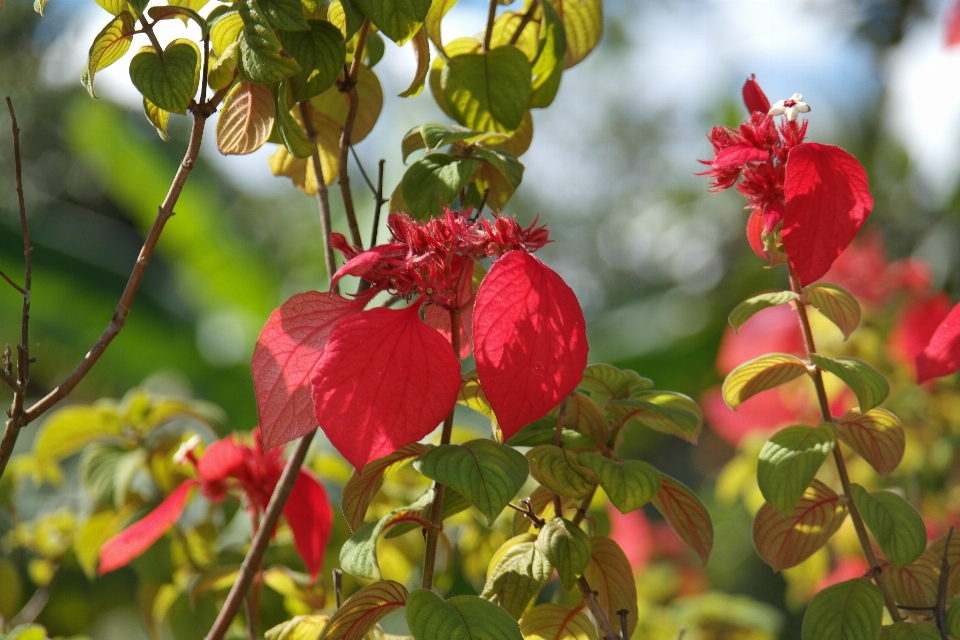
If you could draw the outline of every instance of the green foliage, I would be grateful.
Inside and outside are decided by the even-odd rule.
[[[807,366],[803,361],[793,355],[773,353],[761,356],[740,365],[728,374],[723,384],[722,391],[724,400],[730,408],[735,409],[743,402],[756,394],[782,385],[807,373]]]
[[[444,101],[452,116],[459,124],[474,130],[510,133],[520,126],[531,89],[531,66],[525,55],[518,48],[507,45],[487,52],[467,53],[451,57],[442,72],[440,83]]]
[[[853,391],[859,402],[859,411],[866,412],[875,408],[884,401],[889,394],[889,384],[884,376],[868,364],[859,359],[846,357],[830,358],[811,353],[811,360],[814,364],[838,377]]]
[[[504,609],[515,619],[519,619],[529,604],[549,581],[553,572],[553,567],[537,544],[538,536],[533,534],[521,534],[505,542],[490,560],[486,581],[481,596],[500,605]]]
[[[788,516],[810,484],[834,447],[836,440],[836,432],[831,424],[823,424],[816,428],[800,425],[789,427],[780,431],[769,439],[761,450],[758,463],[757,477],[758,485],[766,500],[784,516]]]
[[[636,460],[615,461],[592,452],[584,452],[578,457],[581,464],[593,471],[602,487],[614,505],[620,512],[625,514],[640,508],[655,496],[660,486],[661,480],[660,473],[648,463]]]
[[[415,640],[468,640],[479,637],[486,637],[507,640],[522,640],[519,625],[503,609],[488,601],[474,596],[456,596],[445,601],[429,590],[420,589],[411,593],[407,601],[406,616],[412,634]]]
[[[130,62],[130,78],[134,85],[150,103],[166,111],[185,114],[188,106],[196,92],[199,81],[201,55],[198,47],[192,40],[178,39],[167,46],[163,52],[163,58],[151,47],[143,47]]]
[[[791,291],[780,291],[778,292],[766,293],[754,296],[737,305],[730,313],[728,319],[729,324],[736,330],[739,330],[743,324],[758,312],[766,308],[783,305],[797,299],[799,296],[795,293]]]
[[[853,296],[840,286],[828,283],[822,283],[804,287],[804,295],[811,305],[816,308],[842,331],[844,338],[848,339],[853,332],[860,324],[861,312],[859,304]]]
[[[803,640],[877,640],[880,634],[883,604],[880,590],[869,580],[862,578],[839,583],[825,589],[813,598],[804,616],[802,632]]]
[[[581,464],[577,453],[552,445],[541,445],[531,449],[526,455],[530,466],[530,472],[537,481],[550,490],[559,495],[576,499],[583,498],[591,492],[596,485],[596,476],[589,468]]]
[[[550,563],[556,570],[565,589],[571,589],[576,581],[582,574],[591,557],[593,549],[590,539],[577,525],[570,521],[560,518],[556,518],[544,524],[537,537],[536,548]]]
[[[379,621],[392,612],[404,606],[407,600],[408,592],[404,586],[394,581],[386,581],[369,585],[353,595],[334,613],[319,640],[362,640],[374,627]]]
[[[899,496],[889,491],[868,492],[857,484],[853,484],[851,496],[866,525],[874,536],[884,554],[894,567],[901,567],[914,561],[923,553],[927,542],[926,529],[922,519],[913,507]]]
[[[346,48],[339,30],[328,22],[313,20],[306,21],[310,29],[303,31],[280,31],[280,41],[283,47],[301,66],[301,71],[289,79],[294,101],[298,102],[318,96],[332,86],[342,69],[346,56]]]

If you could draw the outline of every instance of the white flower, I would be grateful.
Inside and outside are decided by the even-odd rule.
[[[811,107],[802,101],[802,95],[798,93],[794,93],[789,100],[781,100],[774,104],[767,114],[772,116],[785,115],[788,121],[795,121],[799,113],[811,112]]]
[[[202,440],[199,435],[194,435],[187,441],[183,443],[173,457],[174,462],[180,465],[184,464],[189,455],[192,453],[195,448],[201,444]]]

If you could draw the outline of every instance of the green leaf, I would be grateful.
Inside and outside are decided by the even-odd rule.
[[[836,441],[836,432],[831,424],[822,424],[817,428],[801,425],[788,427],[774,434],[760,451],[757,470],[758,485],[766,501],[784,516],[789,516],[799,500],[815,477],[817,472],[832,450]]]
[[[457,0],[434,0],[431,4],[430,9],[425,19],[424,26],[429,38],[444,56],[448,55],[443,46],[441,32],[441,22],[443,18],[447,13],[457,2]]]
[[[925,550],[927,542],[926,529],[922,519],[915,509],[901,497],[889,491],[867,492],[861,485],[853,484],[851,488],[851,496],[867,527],[871,532],[889,562],[895,567],[901,567],[915,561]]]
[[[421,27],[430,8],[431,0],[394,0],[387,2],[380,0],[353,0],[362,11],[381,32],[399,45],[403,45],[414,36]]]
[[[417,63],[417,69],[413,80],[408,88],[399,94],[400,97],[414,97],[420,94],[425,86],[430,64],[430,51],[426,32],[422,26],[416,33],[413,42]]]
[[[844,335],[844,339],[848,339],[851,334],[859,325],[861,317],[861,310],[859,304],[851,294],[838,285],[827,283],[818,283],[804,287],[803,292],[806,300],[839,328]]]
[[[589,55],[599,42],[602,35],[603,23],[602,0],[548,0],[554,7],[563,22],[567,40],[567,47],[564,64],[567,69],[576,65]]]
[[[164,51],[162,59],[153,47],[144,47],[135,55],[130,64],[130,79],[144,97],[159,108],[169,112],[184,114],[197,89],[199,78],[200,50],[194,42],[184,39],[177,39],[170,43]]]
[[[593,549],[591,558],[583,574],[591,589],[595,591],[598,603],[611,621],[619,621],[618,611],[627,610],[627,638],[632,637],[638,620],[638,601],[636,584],[630,564],[624,552],[615,541],[605,536],[595,535],[590,538]],[[615,628],[619,628],[619,624],[615,623]]]
[[[528,108],[545,108],[552,103],[559,89],[561,79],[564,68],[564,60],[567,48],[566,34],[562,21],[551,3],[547,2],[542,4],[543,20],[540,37],[541,39],[539,55],[533,65],[532,72],[533,77],[530,94],[527,101]]]
[[[310,26],[305,18],[303,6],[300,0],[257,0],[261,11],[268,21],[270,25],[279,30],[291,32],[310,30]]]
[[[289,81],[293,94],[294,101],[298,102],[312,98],[332,87],[343,66],[346,56],[346,48],[341,32],[328,22],[316,20],[307,20],[309,29],[305,31],[280,31],[280,41],[284,49],[294,58],[301,68],[300,72],[290,77]]]
[[[686,486],[665,474],[661,474],[661,485],[652,501],[672,528],[698,555],[702,563],[706,565],[712,549],[714,535],[713,526],[706,508],[697,496]]]
[[[319,640],[363,640],[366,635],[379,621],[392,612],[404,606],[409,596],[405,586],[393,581],[384,581],[367,586],[351,596],[332,616]]]
[[[594,402],[601,407],[613,399],[627,399],[636,391],[652,388],[653,384],[651,380],[642,377],[632,370],[622,370],[608,364],[599,363],[587,366],[584,372],[582,381],[578,386],[582,389],[589,391]]]
[[[757,513],[753,526],[753,536],[755,548],[762,559],[776,571],[796,566],[819,550],[840,527],[848,512],[834,491],[818,480],[814,479],[788,517],[783,516],[768,504],[764,504]]]
[[[506,445],[513,447],[530,447],[553,444],[555,436],[557,417],[546,417],[537,420],[525,426],[507,440]],[[593,439],[575,430],[567,428],[562,428],[561,435],[561,444],[563,448],[593,448],[596,443]]]
[[[276,101],[269,88],[262,85],[257,85],[242,81],[231,89],[224,101],[217,124],[216,136],[218,148],[223,155],[246,155],[259,149],[267,140],[273,128],[276,115]]]
[[[33,453],[37,465],[54,464],[78,452],[91,442],[112,438],[121,435],[123,431],[123,424],[119,415],[114,407],[93,405],[91,406],[73,406],[60,409],[50,414],[44,422],[34,442]]]
[[[423,525],[427,524],[424,518],[427,510],[431,508],[435,492],[432,487],[411,505],[396,509],[379,520],[367,523],[360,527],[343,545],[340,552],[340,561],[342,569],[355,577],[376,580],[381,580],[380,570],[376,547],[379,536],[388,527],[404,520],[419,519]]]
[[[941,640],[942,636],[936,626],[921,624],[914,624],[902,622],[898,622],[888,626],[883,627],[880,637],[881,640]]]
[[[111,20],[96,36],[89,50],[87,64],[82,71],[81,78],[83,84],[93,98],[97,98],[94,88],[94,79],[97,72],[122,58],[130,48],[135,28],[135,19],[131,14],[124,12]]]
[[[409,130],[404,135],[401,142],[402,160],[405,165],[409,156],[414,152],[425,148],[426,144],[421,133],[421,127],[415,126]]]
[[[371,462],[364,466],[360,474],[355,470],[344,486],[342,496],[342,510],[348,526],[353,533],[363,524],[367,509],[382,486],[385,478],[429,449],[420,443],[413,443],[382,458]]]
[[[960,598],[956,598],[948,600],[949,607],[946,614],[946,629],[949,635],[954,638],[960,638]]]
[[[113,16],[118,16],[125,11],[128,5],[127,0],[95,0],[96,3]],[[38,2],[35,0],[34,7],[36,11]],[[42,4],[46,5],[46,0],[42,0]]]
[[[580,462],[595,473],[602,487],[615,507],[622,513],[626,514],[640,508],[656,495],[661,483],[660,473],[653,467],[645,462],[634,460],[615,461],[593,452],[584,452],[578,455]]]
[[[559,604],[547,603],[536,606],[524,615],[520,623],[522,634],[525,640],[600,640],[595,626],[583,609],[576,610]]]
[[[689,442],[696,443],[701,432],[703,424],[702,413],[695,401],[681,393],[658,391],[646,391],[635,394],[630,400],[613,400],[607,403],[605,410],[608,419],[616,426],[627,426],[631,424],[640,424],[660,432],[677,436]]]
[[[421,135],[426,148],[431,151],[456,142],[467,140],[482,135],[482,133],[453,125],[449,125],[435,122],[428,122],[421,125],[418,129]]]
[[[237,9],[228,9],[214,18],[212,13],[208,20],[210,27],[210,34],[211,44],[215,53],[219,56],[222,56],[229,46],[238,42],[239,37],[244,28],[244,22]]]
[[[334,0],[329,4],[327,19],[342,32],[345,40],[351,40],[363,24],[365,17],[362,12],[357,6],[354,0]]]
[[[561,583],[566,590],[572,589],[577,580],[582,574],[591,557],[593,549],[590,539],[579,527],[568,520],[555,518],[542,526],[537,539],[536,546],[538,551],[545,556],[557,571]]]
[[[300,615],[271,628],[264,633],[265,640],[317,640],[329,621],[329,617],[324,615]]]
[[[722,386],[722,393],[724,400],[730,408],[735,410],[739,405],[757,393],[774,388],[799,377],[807,373],[807,366],[803,361],[792,355],[780,353],[773,353],[761,356],[740,365],[728,374]]]
[[[798,295],[791,291],[781,291],[777,292],[765,293],[750,298],[737,305],[730,313],[728,319],[730,324],[737,332],[745,322],[758,312],[764,309],[785,304],[797,299]]]
[[[511,188],[510,195],[518,187],[522,180],[524,170],[524,166],[512,153],[497,149],[488,149],[481,147],[475,147],[473,150],[473,156],[500,173],[508,182]]]
[[[538,548],[536,535],[529,533],[523,533],[505,542],[490,560],[487,577],[481,596],[486,599],[498,604],[514,618],[519,620],[529,603],[552,578],[553,568],[545,555]]]
[[[905,449],[905,432],[898,418],[887,410],[877,408],[862,413],[855,409],[848,411],[838,421],[840,438],[862,457],[882,476],[886,476],[898,466],[903,457]]]
[[[932,607],[937,603],[941,560],[932,551],[927,550],[914,562],[899,568],[891,567],[883,567],[883,573],[895,601],[900,605],[910,607]]]
[[[596,483],[596,477],[590,469],[581,464],[576,453],[551,445],[540,445],[529,450],[526,455],[530,466],[530,472],[538,482],[552,491],[562,496],[578,499],[584,498],[594,487]]]
[[[522,121],[531,87],[531,66],[525,55],[514,46],[504,46],[487,52],[462,54],[451,58],[441,72],[440,84],[445,102],[453,118],[462,125],[479,131],[512,132],[518,128]]]
[[[290,107],[287,102],[288,93],[287,82],[283,81],[278,84],[275,89],[276,111],[277,116],[275,125],[275,129],[279,135],[286,149],[296,158],[308,158],[318,151],[318,147],[307,136],[300,124],[291,113]]]
[[[462,445],[441,445],[422,454],[414,463],[414,467],[426,477],[453,488],[468,499],[487,519],[490,525],[521,488],[528,476],[528,464],[525,457],[513,449],[490,440],[479,439],[467,442]]]
[[[419,589],[410,594],[407,601],[406,612],[407,623],[415,640],[523,640],[518,623],[502,608],[480,597],[465,595],[456,596],[445,601],[431,591],[424,589]]]
[[[193,21],[201,28],[201,36],[205,37],[209,32],[207,21],[194,10],[187,6],[178,6],[171,4],[164,6],[156,6],[149,9],[148,14],[151,19],[156,21],[180,18],[185,24],[188,19]]]
[[[867,363],[856,358],[848,357],[829,358],[816,354],[810,354],[811,361],[820,368],[833,374],[839,378],[853,391],[859,402],[859,408],[860,412],[866,412],[876,407],[884,401],[889,393],[889,383],[883,375]]]
[[[443,205],[450,205],[455,200],[466,183],[480,165],[480,161],[469,159],[457,158],[441,153],[432,153],[411,164],[403,176],[400,186],[402,196],[414,217],[424,220],[442,215]]]
[[[883,602],[880,590],[869,579],[861,578],[838,583],[821,591],[814,596],[804,616],[801,634],[803,640],[878,640],[881,629]]]
[[[258,84],[269,84],[280,81],[301,71],[299,64],[284,51],[281,43],[263,12],[258,0],[241,0],[239,4],[239,14],[243,22],[243,29],[239,36],[240,60],[239,68],[241,75],[249,81]]]

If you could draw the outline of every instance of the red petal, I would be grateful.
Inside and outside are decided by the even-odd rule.
[[[191,490],[199,484],[196,480],[186,480],[154,510],[144,518],[119,533],[101,546],[99,573],[101,575],[125,566],[144,552],[175,524],[185,508]]]
[[[913,301],[900,312],[887,343],[889,354],[901,363],[913,366],[917,357],[929,343],[934,333],[950,311],[950,299],[945,293],[939,293],[934,295]]]
[[[495,412],[505,440],[530,422],[544,416],[581,382],[588,351],[583,313],[574,293],[558,275],[533,256],[520,251],[511,251],[496,261],[479,288],[474,311],[474,346],[477,372],[485,395]]]
[[[960,1],[956,1],[948,11],[946,17],[946,32],[945,34],[946,46],[950,47],[956,44],[960,43]]]
[[[956,305],[949,313],[934,333],[929,343],[916,358],[918,382],[922,383],[932,378],[950,374],[960,368],[960,305]]]
[[[763,393],[755,395],[739,405],[736,411],[730,409],[724,401],[719,386],[707,390],[701,398],[701,404],[706,422],[713,431],[734,447],[748,434],[759,432],[763,433],[770,432],[780,427],[799,422],[801,413],[798,407],[787,406],[780,392]]]
[[[320,357],[333,328],[344,318],[362,311],[368,299],[347,299],[333,293],[306,292],[293,297],[272,313],[259,337],[251,363],[258,407],[263,445],[267,450],[308,433],[316,427],[310,394],[309,377]]]
[[[746,230],[747,239],[751,248],[758,257],[765,260],[769,259],[761,235],[764,230],[764,223],[762,210],[758,209],[753,211],[749,217]]]
[[[319,424],[337,450],[359,470],[368,463],[422,438],[435,428],[454,407],[461,383],[460,364],[444,337],[420,320],[418,304],[401,310],[378,308],[344,319],[335,329],[312,377],[313,399]]]
[[[203,482],[220,482],[231,476],[236,476],[237,472],[244,464],[244,449],[237,445],[233,435],[217,441],[206,448],[197,465],[197,472]]]
[[[713,168],[723,169],[728,168],[738,168],[752,162],[764,162],[771,156],[768,151],[751,146],[743,145],[737,145],[725,148],[718,152],[715,158],[710,164]]]
[[[785,250],[803,285],[810,284],[824,275],[837,257],[853,239],[869,214],[873,204],[864,169],[854,157],[839,147],[814,143],[805,143],[793,147],[788,156],[784,188],[786,207],[782,235]]]
[[[283,513],[293,533],[295,545],[314,581],[323,565],[324,551],[329,538],[333,519],[333,512],[325,490],[322,485],[308,472],[303,469],[297,476],[289,497],[283,509]]]
[[[331,289],[335,286],[344,275],[351,275],[361,277],[369,272],[378,262],[391,253],[403,255],[406,253],[406,249],[403,245],[393,244],[387,244],[376,246],[359,254],[345,263],[334,275],[331,281]]]
[[[769,100],[755,79],[755,75],[751,73],[751,77],[747,79],[742,89],[743,101],[749,112],[753,113],[758,111],[764,114],[768,113],[771,107]]]

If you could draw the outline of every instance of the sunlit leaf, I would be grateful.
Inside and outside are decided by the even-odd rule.
[[[304,16],[304,9],[300,0],[257,0],[261,11],[272,27],[283,32],[309,31],[310,27]]]
[[[218,56],[223,56],[228,47],[238,42],[239,37],[244,27],[244,23],[238,10],[232,9],[221,14],[214,20],[210,21],[210,39],[213,50]]]
[[[724,400],[731,409],[736,409],[741,403],[760,392],[771,389],[797,378],[807,373],[807,365],[794,355],[775,353],[761,356],[740,365],[730,372],[724,381],[722,391]]]
[[[457,0],[434,0],[431,4],[430,9],[425,19],[424,25],[426,32],[430,39],[443,55],[447,55],[443,45],[441,33],[441,21],[447,13],[457,2]]]
[[[94,88],[94,79],[97,72],[122,58],[130,48],[135,28],[135,19],[130,13],[124,12],[116,16],[96,36],[89,50],[87,63],[83,70],[81,77],[83,84],[93,98],[97,98]]]
[[[847,339],[858,326],[860,322],[861,312],[859,304],[851,294],[838,285],[827,283],[820,283],[803,288],[804,295],[811,305],[818,309],[821,313],[839,328]]]
[[[869,463],[882,476],[888,475],[898,466],[903,457],[905,449],[905,432],[898,418],[887,410],[877,408],[862,413],[855,409],[848,411],[838,421],[840,438]]]
[[[696,443],[702,430],[703,418],[700,407],[690,398],[680,393],[656,391],[635,392],[629,400],[613,400],[607,403],[604,409],[608,418],[614,426],[618,427],[639,424],[663,433],[677,436],[689,442]]]
[[[600,407],[612,399],[627,399],[636,391],[650,388],[654,385],[650,380],[639,376],[633,371],[619,369],[608,364],[591,364],[584,369],[582,380],[578,386],[590,392],[592,398]]]
[[[269,89],[262,85],[256,85],[241,81],[228,94],[224,101],[217,124],[217,145],[220,152],[226,155],[245,155],[257,150],[265,143],[273,127],[276,110],[274,98]]]
[[[431,5],[431,0],[394,0],[390,2],[383,2],[379,0],[353,0],[362,11],[381,32],[399,45],[403,44],[412,38],[421,27],[427,15]]]
[[[758,312],[766,308],[783,305],[797,299],[798,295],[791,291],[777,291],[779,292],[766,293],[751,297],[737,305],[729,314],[728,321],[733,328],[738,331],[743,324]]]
[[[300,72],[290,77],[289,81],[295,102],[306,100],[319,95],[331,87],[342,69],[347,51],[340,31],[328,22],[316,20],[308,20],[309,31],[280,31],[280,40],[283,47],[297,62],[301,68]]]
[[[415,458],[428,450],[427,446],[417,443],[413,443],[386,456],[373,461],[364,466],[360,472],[355,471],[343,488],[342,510],[351,532],[355,532],[362,525],[365,518],[367,509],[381,487],[386,477]]]
[[[425,85],[430,63],[430,53],[426,30],[422,26],[414,36],[412,40],[417,62],[417,69],[413,80],[408,88],[399,94],[402,97],[415,97],[421,93]]]
[[[688,488],[679,482],[661,473],[661,481],[659,489],[653,499],[653,503],[662,514],[672,528],[697,554],[704,565],[708,562],[712,548],[714,535],[713,526],[706,508],[697,496]]]
[[[529,604],[549,581],[554,570],[547,558],[539,549],[536,543],[538,536],[528,533],[523,533],[505,542],[491,558],[484,587],[481,596],[501,606],[515,619],[519,619]]]
[[[384,617],[405,605],[409,593],[404,586],[394,581],[384,581],[367,586],[351,596],[338,608],[330,619],[329,623],[320,640],[363,640],[367,633]]]
[[[859,411],[867,412],[882,403],[889,394],[889,383],[883,375],[864,361],[849,357],[842,357],[830,358],[817,354],[810,354],[811,361],[820,368],[831,373],[839,378],[853,391],[859,402]]]
[[[410,594],[407,601],[406,612],[407,623],[415,640],[472,640],[476,639],[505,640],[522,640],[519,624],[500,607],[480,597],[465,595],[456,596],[445,601],[431,591],[424,589],[419,589]]]
[[[468,128],[481,131],[512,132],[518,128],[522,121],[531,87],[531,66],[525,55],[516,47],[505,46],[485,52],[461,54],[451,58],[441,72],[440,82],[445,102],[455,120]]]
[[[540,35],[540,46],[539,54],[534,62],[532,70],[533,77],[530,95],[527,102],[528,108],[545,108],[552,103],[559,89],[561,79],[565,64],[567,45],[566,32],[561,19],[551,3],[547,2],[542,4],[543,22]]]
[[[757,472],[758,485],[766,501],[784,516],[789,516],[835,445],[837,433],[831,424],[823,424],[816,428],[802,425],[788,427],[774,434],[760,451]]]
[[[960,365],[960,304],[953,307],[936,329],[925,348],[916,357],[917,379],[921,383],[936,377],[948,375],[956,371]]]
[[[591,540],[579,527],[568,520],[560,518],[555,518],[544,524],[538,535],[536,545],[538,551],[545,556],[556,570],[564,589],[571,590],[592,556],[593,549]]]
[[[593,472],[579,462],[578,455],[574,452],[551,445],[541,445],[533,448],[526,454],[530,467],[530,472],[537,481],[559,495],[577,499],[585,497],[593,488],[596,483],[596,478]]]
[[[858,484],[851,484],[851,496],[867,527],[873,535],[884,554],[894,567],[901,567],[914,561],[923,553],[927,543],[926,529],[920,516],[914,508],[901,497],[889,491],[868,492]]]
[[[629,561],[620,546],[613,540],[605,536],[595,535],[591,537],[593,553],[583,574],[589,585],[596,593],[597,601],[610,620],[619,620],[619,611],[626,610],[627,628],[627,638],[632,636],[638,620],[638,605],[636,584]]]
[[[257,0],[240,0],[239,5],[239,14],[243,22],[243,29],[239,35],[240,63],[239,68],[242,77],[255,84],[271,84],[301,72],[301,68],[296,60],[286,54],[271,24]]]
[[[801,633],[803,640],[876,640],[880,635],[883,607],[883,600],[879,588],[867,579],[862,578],[839,583],[827,588],[815,595],[805,613]]]
[[[638,460],[629,460],[615,461],[592,452],[584,452],[578,455],[580,463],[593,471],[596,475],[600,484],[616,508],[624,514],[634,511],[650,501],[658,492],[661,482],[661,475],[653,466]]]
[[[400,187],[404,200],[414,217],[424,220],[441,216],[444,209],[456,200],[467,181],[480,166],[480,162],[472,159],[457,158],[443,153],[432,153],[410,165],[403,177]]]
[[[62,408],[50,414],[45,420],[36,437],[33,448],[33,453],[36,465],[46,465],[57,462],[80,451],[88,443],[121,435],[123,431],[123,424],[120,416],[114,407],[93,405],[91,406],[74,406]]]
[[[596,628],[581,606],[574,609],[558,604],[548,603],[538,605],[526,613],[520,621],[521,631],[525,640],[599,640]]]
[[[267,630],[264,634],[265,640],[317,640],[329,621],[329,617],[324,615],[300,615]]]
[[[200,51],[195,42],[185,39],[176,39],[164,49],[162,60],[153,47],[143,47],[130,62],[130,79],[145,98],[158,107],[173,113],[185,114],[188,106],[195,94],[199,80]]]
[[[602,34],[603,24],[602,0],[548,0],[555,9],[563,23],[567,44],[565,59],[565,67],[569,68],[577,64],[589,55],[599,42]]]

